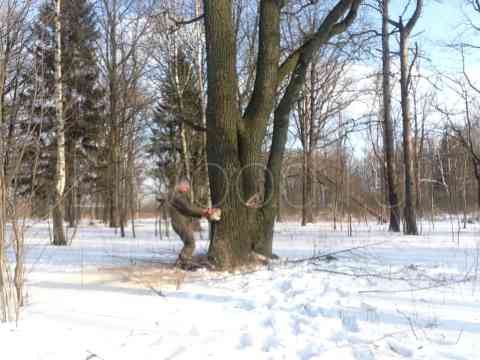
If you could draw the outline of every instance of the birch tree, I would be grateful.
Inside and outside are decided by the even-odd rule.
[[[65,130],[64,107],[63,80],[62,57],[62,0],[56,0],[56,15],[55,19],[56,31],[56,46],[55,63],[56,67],[55,76],[56,100],[56,156],[55,193],[52,213],[53,231],[53,244],[60,246],[68,245],[64,229],[64,197],[66,169],[65,168]]]

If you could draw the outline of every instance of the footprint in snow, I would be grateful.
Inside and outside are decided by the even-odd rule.
[[[329,282],[326,282],[324,285],[322,290],[319,295],[320,297],[324,296],[328,293],[330,289],[330,285]]]
[[[346,297],[350,295],[350,292],[342,290],[343,289],[337,288],[336,287],[336,291],[338,294],[339,295],[343,297]]]
[[[352,350],[355,360],[375,360],[375,357],[373,353],[368,346],[354,346]]]
[[[197,327],[196,326],[192,326],[189,333],[190,336],[199,336],[200,334],[200,333]]]
[[[261,323],[264,327],[268,327],[269,328],[273,327],[274,321],[272,316],[269,316],[265,318]]]
[[[278,347],[280,343],[278,339],[275,335],[271,334],[265,340],[262,347],[262,351],[267,352],[271,351],[272,349],[273,348]]]
[[[241,349],[252,346],[253,344],[253,339],[250,333],[244,333],[240,336],[239,343],[239,348]]]
[[[340,315],[342,322],[343,328],[348,331],[353,332],[358,332],[360,331],[355,314],[343,313],[340,314]]]
[[[438,354],[439,354],[438,358],[442,358],[454,360],[467,360],[467,358],[463,356],[454,354],[452,353],[439,352]]]
[[[267,308],[270,309],[272,308],[277,304],[278,300],[275,296],[271,295],[273,296],[270,296],[270,297],[266,303]]]
[[[282,291],[285,292],[291,289],[292,288],[292,284],[290,280],[286,280],[281,282],[277,286],[277,288]]]
[[[365,313],[365,317],[366,321],[375,322],[379,321],[379,315],[376,307],[366,303],[362,302],[361,305],[361,310]]]
[[[294,336],[297,336],[303,333],[303,328],[306,323],[306,321],[302,319],[298,318],[294,321],[292,328]]]
[[[321,344],[315,343],[316,344],[310,343],[304,349],[297,353],[299,359],[304,359],[319,358],[319,354],[326,350],[325,349]]]
[[[310,317],[315,317],[318,315],[318,311],[314,311],[313,307],[310,304],[306,303],[308,304],[304,304],[300,305],[300,309],[299,311],[304,313],[306,315]]]
[[[251,311],[255,309],[256,307],[255,303],[252,301],[244,300],[236,303],[235,307],[246,311]]]
[[[411,358],[413,356],[414,352],[414,351],[405,345],[393,339],[388,339],[387,342],[388,346],[392,352],[407,358]]]

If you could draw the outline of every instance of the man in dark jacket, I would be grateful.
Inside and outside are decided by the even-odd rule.
[[[188,267],[191,262],[194,250],[195,250],[195,240],[192,228],[193,218],[205,218],[210,221],[217,220],[216,216],[219,212],[219,209],[201,208],[191,203],[188,198],[188,193],[190,190],[190,186],[188,182],[182,180],[169,195],[168,204],[172,226],[174,230],[180,237],[184,245],[178,257],[176,264],[182,267]]]

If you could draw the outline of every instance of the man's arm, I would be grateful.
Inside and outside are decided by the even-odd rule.
[[[205,209],[199,207],[195,205],[190,203],[186,200],[183,198],[178,196],[174,196],[171,200],[171,205],[180,213],[185,216],[197,218],[199,218],[203,217],[205,213]]]

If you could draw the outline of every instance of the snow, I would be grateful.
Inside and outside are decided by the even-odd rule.
[[[113,231],[98,224],[81,224],[71,247],[57,248],[48,245],[48,227],[46,223],[32,223],[27,235],[27,276],[28,304],[23,310],[18,324],[0,324],[0,359],[70,359],[247,359],[402,359],[480,359],[480,295],[478,278],[480,245],[480,225],[471,224],[465,230],[446,220],[433,224],[422,222],[422,236],[414,237],[390,234],[381,226],[373,224],[354,224],[352,237],[347,235],[346,225],[334,232],[331,224],[323,223],[302,227],[292,223],[278,224],[275,234],[275,251],[282,259],[260,269],[245,269],[232,273],[214,273],[202,271],[187,274],[160,264],[174,261],[181,242],[174,236],[161,240],[154,236],[153,221],[143,220],[137,226],[137,238],[119,238]],[[285,260],[310,257],[333,252],[334,261],[320,260],[290,262]],[[199,240],[199,252],[204,252],[208,244]]]

